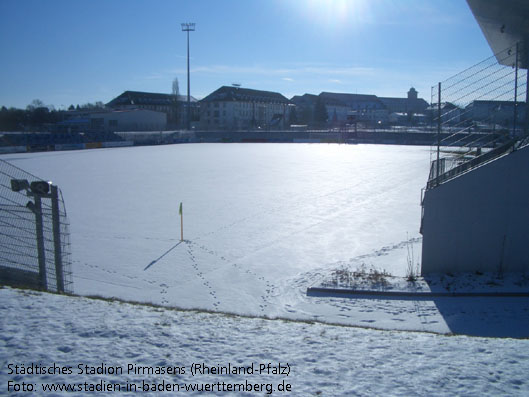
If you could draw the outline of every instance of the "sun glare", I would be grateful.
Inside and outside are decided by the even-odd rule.
[[[309,18],[316,23],[324,25],[329,28],[341,28],[347,25],[352,25],[357,26],[365,21],[369,17],[367,12],[368,0],[309,0],[302,3],[305,5]]]

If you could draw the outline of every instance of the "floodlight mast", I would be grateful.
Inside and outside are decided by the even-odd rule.
[[[187,130],[190,130],[190,113],[190,58],[189,31],[195,31],[195,23],[181,23],[182,31],[187,32]]]

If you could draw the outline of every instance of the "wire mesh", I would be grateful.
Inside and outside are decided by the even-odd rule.
[[[512,148],[513,142],[523,136],[526,113],[527,70],[517,67],[521,62],[522,46],[516,44],[500,52],[432,87],[430,112],[433,128],[437,127],[440,133],[438,145],[431,147],[432,166],[430,175],[429,186],[432,178],[439,178],[440,174],[447,173],[457,167],[467,170],[462,165],[468,162],[478,163],[474,159],[492,151],[499,155]],[[439,156],[439,166],[435,165]],[[512,66],[504,66],[507,62]],[[491,155],[483,158],[491,159]],[[451,175],[458,174],[452,171]],[[505,151],[500,150],[503,146]]]
[[[54,229],[52,200],[49,194],[42,196],[40,200],[42,209],[38,210],[38,201],[28,188],[24,188],[18,191],[14,191],[11,184],[11,180],[26,180],[30,183],[43,180],[5,161],[0,160],[0,282],[11,285],[27,286],[59,292],[73,293],[73,286],[71,266],[71,251],[69,223],[62,194],[58,188],[58,232],[54,234]],[[39,215],[41,215],[42,245],[39,255],[38,231]]]

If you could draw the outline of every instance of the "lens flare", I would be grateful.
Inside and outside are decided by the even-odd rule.
[[[338,29],[345,26],[357,26],[368,21],[369,17],[368,6],[368,0],[309,0],[303,2],[307,15],[314,23],[323,25],[328,28]]]

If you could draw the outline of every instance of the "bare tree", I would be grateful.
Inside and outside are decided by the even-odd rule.
[[[175,77],[175,78],[172,83],[172,95],[173,95],[177,98],[178,98],[180,94],[179,89],[179,85],[178,78]]]
[[[45,104],[39,99],[35,99],[28,105],[27,105],[26,109],[30,111],[39,108],[45,107]]]

